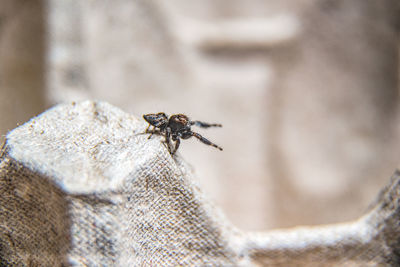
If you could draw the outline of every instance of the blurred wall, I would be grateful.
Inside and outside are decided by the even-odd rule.
[[[45,82],[44,78],[45,62],[45,6],[43,1],[34,0],[28,1],[0,0],[0,131],[2,140],[7,131],[16,127],[18,123],[23,123],[33,116],[41,112],[45,109]]]
[[[13,30],[6,36],[4,19],[0,20],[1,58],[11,55],[22,55],[6,61],[1,60],[1,88],[11,94],[13,86],[3,86],[3,70],[25,61],[34,62],[36,74],[28,72],[14,80],[20,83],[14,100],[40,108],[47,104],[91,98],[107,101],[139,117],[145,113],[164,111],[169,114],[184,113],[197,120],[223,123],[224,128],[197,131],[224,148],[223,153],[193,140],[184,140],[179,151],[192,165],[202,187],[236,225],[244,229],[259,230],[274,227],[336,222],[354,218],[361,214],[397,165],[399,157],[398,88],[398,46],[399,4],[393,0],[375,1],[353,0],[348,1],[318,0],[286,1],[179,0],[163,1],[128,0],[102,1],[47,0],[47,40],[46,90],[43,94],[43,3],[38,1],[3,1],[10,6],[25,5],[39,14],[36,22]],[[0,115],[5,118],[16,105],[7,100]],[[19,13],[10,17],[15,21],[26,22],[29,16],[19,17]],[[3,122],[0,127],[13,127]],[[18,117],[8,124],[15,125]],[[13,45],[6,46],[5,39]],[[16,48],[24,44],[24,49]]]
[[[270,142],[267,146],[272,163],[270,168],[272,177],[276,177],[274,196],[277,211],[274,218],[281,226],[301,224],[335,222],[345,219],[351,219],[362,214],[367,205],[387,181],[399,161],[399,133],[398,109],[399,99],[398,76],[398,30],[400,16],[398,1],[314,1],[305,6],[301,13],[303,31],[296,44],[281,53],[274,54],[277,69],[280,76],[269,96],[272,135]]]

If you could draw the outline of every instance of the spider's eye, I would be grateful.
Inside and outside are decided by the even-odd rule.
[[[182,124],[184,125],[188,123],[188,119],[187,116],[181,114],[179,115],[178,115],[173,118],[176,123]]]
[[[189,118],[185,115],[182,114],[178,116],[178,118],[179,122],[183,124],[187,124],[189,120]]]

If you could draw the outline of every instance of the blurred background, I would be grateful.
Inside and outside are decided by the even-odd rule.
[[[116,0],[112,1],[100,0],[0,0],[0,133],[3,137],[10,130],[57,103],[89,99],[104,100],[140,118],[143,114],[163,111],[169,114],[184,113],[193,119],[224,124],[222,129],[197,129],[199,133],[224,148],[223,152],[190,139],[181,143],[180,154],[192,165],[201,186],[206,193],[236,226],[246,230],[264,230],[272,228],[331,223],[354,219],[363,214],[400,162],[399,77],[399,53],[400,3],[396,0],[246,0]]]

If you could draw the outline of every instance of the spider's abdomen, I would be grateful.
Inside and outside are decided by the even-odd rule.
[[[155,127],[159,128],[163,128],[167,126],[168,122],[168,118],[165,113],[159,113],[155,114],[149,114],[143,115],[143,117],[147,122]]]

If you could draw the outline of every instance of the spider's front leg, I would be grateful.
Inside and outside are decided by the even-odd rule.
[[[167,145],[167,147],[170,153],[172,154],[171,143],[171,130],[170,128],[166,128],[165,140]]]
[[[190,132],[190,135],[195,137],[200,141],[205,144],[212,146],[222,151],[223,149],[217,145],[213,143],[207,139],[203,137],[199,134],[194,132]]]
[[[173,156],[178,149],[180,145],[180,140],[179,136],[177,136],[174,138],[173,139],[175,142],[175,146],[173,152],[171,153]]]
[[[195,125],[202,128],[217,127],[222,127],[222,125],[220,124],[212,124],[204,122],[198,121],[190,121],[190,125]]]
[[[148,138],[149,140],[155,132],[155,128],[154,125],[152,130],[149,130],[149,129],[152,125],[149,124],[149,125],[146,129],[145,133],[150,133],[150,134]]]

